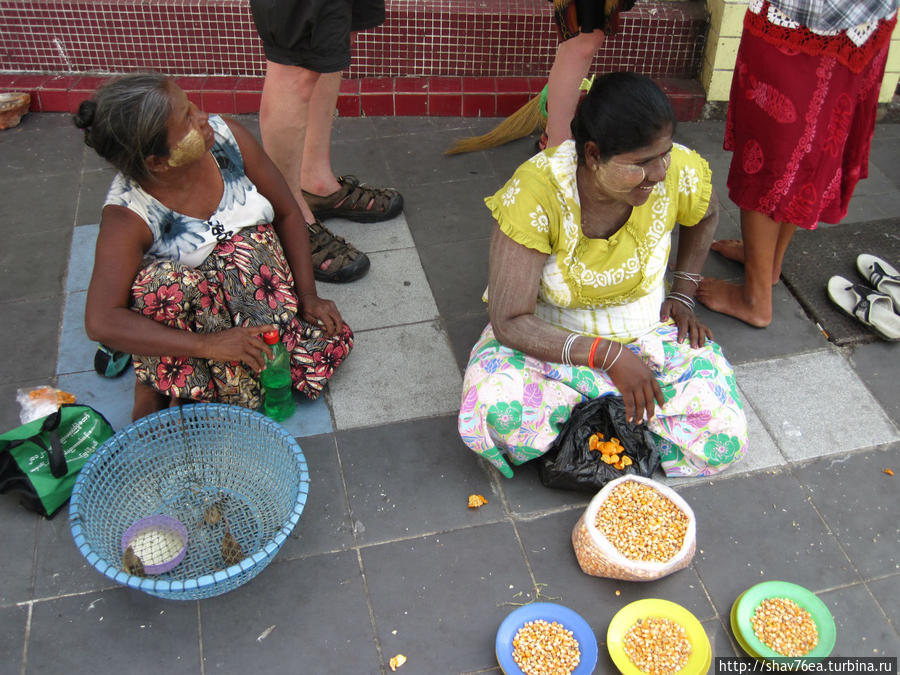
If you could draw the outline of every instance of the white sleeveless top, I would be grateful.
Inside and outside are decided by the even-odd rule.
[[[171,210],[141,188],[137,182],[120,174],[116,175],[106,196],[105,205],[124,206],[142,218],[153,235],[153,243],[146,255],[151,258],[176,261],[193,268],[201,264],[219,241],[230,238],[234,233],[243,228],[273,222],[274,210],[268,199],[262,196],[244,172],[244,165],[237,142],[224,120],[216,115],[210,115],[209,123],[214,132],[215,142],[211,151],[219,167],[224,183],[223,196],[215,213],[207,220],[198,219]]]

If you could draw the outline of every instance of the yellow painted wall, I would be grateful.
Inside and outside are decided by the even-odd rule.
[[[747,0],[707,0],[707,7],[710,14],[710,25],[701,73],[701,81],[706,91],[708,101],[727,101],[741,33],[744,14],[748,5]],[[895,29],[892,39],[884,78],[882,84],[879,102],[891,102],[900,78],[900,31]]]

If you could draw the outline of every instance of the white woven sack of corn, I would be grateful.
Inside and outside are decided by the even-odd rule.
[[[649,581],[664,577],[689,565],[694,555],[696,547],[696,520],[691,507],[672,489],[656,481],[636,475],[626,475],[611,481],[596,494],[573,528],[572,543],[581,569],[589,575],[608,578],[633,581]],[[620,553],[596,525],[598,514],[603,503],[614,489],[625,481],[634,481],[648,485],[665,497],[687,516],[688,521],[682,544],[676,554],[664,562],[643,561],[629,558]]]

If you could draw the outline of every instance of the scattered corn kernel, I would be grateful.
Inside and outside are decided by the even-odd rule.
[[[672,501],[651,486],[630,479],[613,488],[598,510],[595,526],[620,553],[628,559],[649,562],[667,562],[681,550],[690,520]]]
[[[885,468],[884,471],[884,473],[890,476],[892,476],[894,475],[894,471],[893,470],[889,468]]]
[[[767,646],[783,656],[794,657],[806,656],[818,643],[818,634],[816,626],[809,612],[801,607],[794,601],[788,598],[769,598],[762,601],[750,619],[757,638]]]
[[[540,619],[526,622],[513,637],[513,660],[526,675],[570,675],[580,662],[580,647],[571,630],[567,630],[563,625],[555,621],[551,623]]]
[[[406,663],[407,659],[404,654],[398,654],[390,659],[389,664],[391,671],[395,671]]]
[[[472,509],[481,507],[489,502],[483,495],[471,494],[468,498],[468,508]]]
[[[637,621],[625,634],[623,640],[623,648],[630,661],[641,671],[653,675],[673,675],[683,669],[688,661],[692,648],[684,627],[674,621],[661,617],[649,617]]]

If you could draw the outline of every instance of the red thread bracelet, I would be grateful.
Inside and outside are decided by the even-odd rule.
[[[600,343],[602,339],[601,337],[596,337],[593,342],[590,348],[588,360],[588,366],[593,369],[594,367],[594,359],[597,348]]]

